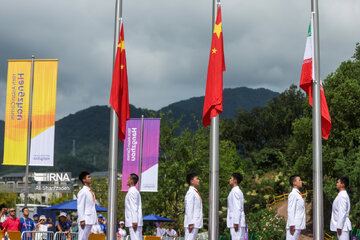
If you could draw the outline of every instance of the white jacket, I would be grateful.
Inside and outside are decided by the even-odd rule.
[[[233,187],[227,198],[227,207],[228,205],[227,214],[227,227],[230,228],[234,227],[234,224],[239,224],[239,227],[246,227],[245,221],[244,204],[244,197],[242,192],[238,186],[234,187]]]
[[[294,187],[292,191],[289,195],[288,198],[288,206],[287,211],[288,217],[287,222],[286,229],[290,229],[290,226],[295,226],[295,229],[298,230],[305,229],[306,227],[306,223],[305,204],[304,200],[302,197],[299,190],[295,188]]]
[[[202,201],[200,195],[197,190],[197,189],[192,186],[190,186],[185,197],[185,210],[184,227],[188,227],[189,225],[194,224],[194,228],[199,228],[199,229],[203,227],[203,220],[202,205]]]
[[[96,200],[94,199],[95,197],[94,193],[92,194],[89,187],[88,187],[84,185],[82,189],[79,192],[77,198],[77,207],[78,219],[78,223],[85,221],[85,224],[89,225],[93,225],[97,223],[98,222],[97,217],[97,215],[95,205]]]
[[[337,229],[341,229],[344,231],[348,231],[352,230],[351,222],[350,221],[348,217],[350,212],[350,200],[346,190],[342,191],[340,191],[334,201],[332,206],[332,210],[330,226],[330,230],[333,231],[337,231]]]
[[[129,188],[128,192],[125,198],[125,226],[128,227],[132,227],[132,223],[137,223],[137,226],[143,226],[142,211],[141,195],[135,186]]]

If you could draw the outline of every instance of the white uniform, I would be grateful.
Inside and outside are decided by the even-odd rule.
[[[176,237],[177,236],[177,232],[173,229],[169,230],[171,229],[167,229],[166,232],[166,236],[169,237]]]
[[[166,233],[166,229],[164,228],[157,227],[155,231],[155,235],[162,238]]]
[[[295,188],[293,188],[292,192],[289,194],[288,199],[288,206],[287,211],[288,217],[286,227],[287,232],[286,235],[286,240],[297,240],[302,230],[306,228],[306,221],[305,204],[304,200],[301,195],[299,190]],[[290,226],[295,226],[295,231],[294,235],[290,235]]]
[[[200,194],[196,188],[192,186],[190,186],[185,197],[185,216],[184,220],[185,236],[185,240],[194,240],[197,236],[198,230],[203,227],[202,201],[200,195]],[[188,226],[194,224],[194,228],[191,233],[189,232],[188,227]]]
[[[339,229],[342,229],[342,234],[337,236],[339,240],[349,240],[349,232],[352,228],[351,223],[349,219],[350,207],[350,200],[346,190],[344,190],[339,192],[333,203],[332,208],[331,220],[330,225],[330,230],[336,232],[338,228]]]
[[[119,228],[117,235],[118,235],[118,239],[120,239],[124,240],[127,235],[126,230],[121,228]]]
[[[246,225],[245,221],[244,204],[244,197],[242,192],[238,186],[234,187],[233,187],[227,198],[227,207],[228,205],[227,213],[227,227],[230,228],[231,238],[233,240],[243,240],[245,237],[245,229]],[[238,224],[239,228],[237,232],[236,232],[234,228],[234,224]]]
[[[91,229],[91,233],[99,234],[100,233],[104,233],[101,228],[99,224],[94,224]]]
[[[96,200],[94,194],[89,187],[85,186],[83,186],[83,188],[79,191],[78,195],[77,204],[78,222],[79,226],[79,232],[78,239],[81,240],[87,240],[91,231],[92,225],[96,224],[98,222],[97,217],[97,215],[95,205]],[[85,228],[81,229],[80,222],[85,221]]]
[[[128,192],[125,198],[125,226],[129,228],[130,236],[131,240],[142,240],[142,228],[143,224],[142,215],[142,211],[141,196],[139,192],[136,188],[135,186],[129,188]],[[137,223],[137,228],[135,232],[132,226],[132,223]]]

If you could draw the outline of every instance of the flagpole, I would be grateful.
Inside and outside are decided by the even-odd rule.
[[[209,240],[218,240],[218,217],[219,219],[218,213],[219,205],[218,207],[219,199],[219,114],[211,119],[210,134],[210,176],[209,199],[209,220],[208,227],[209,225],[208,234]],[[213,0],[212,25],[212,31],[213,31],[216,19],[218,8],[219,3],[220,5],[220,0]]]
[[[313,230],[314,240],[321,240],[324,238],[323,229],[323,192],[322,169],[322,146],[321,123],[321,113],[320,90],[320,61],[319,38],[319,17],[318,0],[311,0],[311,8],[313,16],[314,47],[314,57],[313,61],[314,67],[313,94],[313,191]]]
[[[144,121],[144,115],[141,115],[141,123],[140,140],[140,146],[139,163],[139,192],[141,191],[142,175],[142,161],[143,145],[143,137]]]
[[[118,156],[118,117],[114,109],[110,106],[110,128],[109,151],[109,161],[108,170],[109,174],[108,185],[108,221],[107,240],[116,240],[116,232],[117,218],[116,220],[117,212],[117,190]],[[113,58],[113,65],[114,67],[116,57],[117,43],[119,35],[120,27],[120,23],[122,15],[122,0],[116,0],[115,9],[115,24],[114,35]]]
[[[29,168],[31,145],[31,135],[32,115],[32,108],[33,92],[34,72],[34,65],[35,57],[36,56],[32,55],[31,60],[31,74],[30,85],[29,104],[28,122],[27,147],[27,157],[26,161],[25,178],[25,193],[24,206],[27,208],[29,196],[28,198],[29,192],[28,184],[29,172]]]

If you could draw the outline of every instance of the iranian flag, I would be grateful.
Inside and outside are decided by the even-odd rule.
[[[312,14],[311,21],[309,26],[303,63],[300,82],[300,86],[305,92],[309,94],[309,103],[312,107],[313,103],[313,99],[312,95],[313,91],[313,81],[315,78],[314,74],[315,74],[314,66],[313,62],[314,58],[314,49],[313,26],[313,16]],[[320,92],[321,112],[321,119],[322,137],[327,140],[330,133],[331,127],[331,120],[327,104],[323,87],[322,82],[321,81]]]

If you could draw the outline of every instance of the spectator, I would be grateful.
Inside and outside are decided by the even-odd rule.
[[[98,233],[103,233],[99,224],[94,224],[93,226],[92,224],[91,233],[100,234]]]
[[[166,230],[167,229],[163,228],[163,222],[159,222],[158,225],[158,226],[155,230],[154,235],[161,238],[164,236],[165,236],[166,232]]]
[[[168,225],[168,229],[166,231],[166,235],[167,237],[171,237],[175,238],[178,237],[177,233],[173,228],[173,226],[170,222]]]
[[[49,228],[53,226],[53,223],[51,218],[49,218],[49,224],[46,223],[46,216],[42,215],[41,214],[39,221],[36,225],[36,231],[41,231],[45,232],[48,231]],[[36,235],[36,239],[34,240],[47,240],[47,237],[48,233],[44,233],[41,235]]]
[[[126,238],[127,234],[125,227],[125,223],[124,221],[120,221],[119,224],[120,225],[117,233],[118,239],[118,240],[122,240],[120,239],[124,240]]]
[[[0,230],[2,230],[3,226],[2,228],[2,224],[6,221],[7,217],[7,209],[5,205],[1,205],[0,208]]]
[[[73,220],[72,225],[70,229],[70,232],[78,232],[78,225],[76,221],[74,221]]]
[[[65,212],[61,212],[59,216],[59,220],[56,222],[55,227],[55,231],[57,232],[66,233],[67,236],[69,236],[70,230],[66,221],[67,217]],[[61,239],[66,239],[66,238],[65,234]]]
[[[102,214],[99,214],[98,217],[98,225],[100,226],[101,230],[105,235],[106,233],[107,228],[105,223],[104,221],[104,218]]]
[[[69,230],[71,228],[72,222],[71,217],[69,216],[67,216],[67,220],[66,220]]]
[[[34,213],[33,215],[33,219],[36,225],[39,221],[39,214],[38,213]]]
[[[10,208],[9,211],[9,218],[8,216],[6,220],[2,225],[5,232],[10,231],[20,231],[21,228],[20,219],[19,220],[16,216],[16,210],[14,208]]]
[[[20,231],[22,232],[27,231],[34,231],[36,228],[35,223],[33,219],[29,218],[29,209],[26,207],[25,207],[22,209],[23,217],[20,218],[21,227]],[[29,236],[30,238],[30,233]]]

